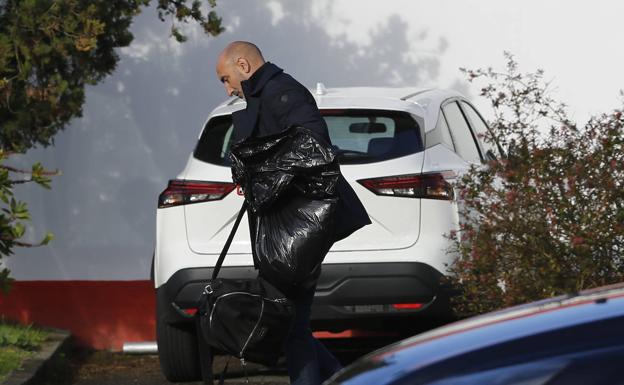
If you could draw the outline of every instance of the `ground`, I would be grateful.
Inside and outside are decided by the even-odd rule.
[[[172,385],[161,374],[157,355],[132,355],[76,348],[65,356],[59,357],[45,377],[46,380],[37,385]],[[391,341],[386,338],[370,339],[363,340],[352,339],[339,341],[326,341],[326,345],[335,353],[343,364],[348,364],[358,357]],[[248,364],[249,385],[283,385],[289,383],[285,369],[269,370],[253,364]],[[247,379],[238,359],[230,358],[225,384],[247,384]],[[214,368],[215,373],[220,373],[226,362],[228,357],[220,356],[215,359]],[[201,382],[193,382],[188,385],[201,385]]]

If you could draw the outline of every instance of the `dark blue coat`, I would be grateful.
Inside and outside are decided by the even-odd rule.
[[[300,125],[317,132],[327,139],[331,143],[326,124],[319,111],[313,96],[306,88],[274,64],[267,62],[254,73],[250,79],[241,83],[247,104],[246,109],[233,113],[234,134],[233,143],[246,139],[251,135],[258,136],[263,136],[280,132],[293,125]],[[341,176],[337,186],[339,199],[336,228],[334,242],[345,238],[357,230],[371,222],[361,202],[347,181]]]

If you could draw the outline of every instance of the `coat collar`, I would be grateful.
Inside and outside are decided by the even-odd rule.
[[[265,62],[261,67],[257,69],[251,77],[247,80],[242,81],[241,84],[243,92],[246,98],[256,96],[260,93],[267,82],[274,76],[284,71],[277,66],[269,62]]]

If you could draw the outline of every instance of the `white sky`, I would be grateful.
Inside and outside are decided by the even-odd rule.
[[[440,86],[449,86],[458,76],[458,67],[474,68],[492,66],[503,69],[503,51],[509,51],[515,55],[521,70],[526,71],[542,68],[557,88],[560,99],[571,106],[571,112],[580,120],[584,120],[592,113],[602,112],[616,106],[619,101],[619,90],[624,88],[624,47],[622,39],[622,18],[624,14],[624,1],[602,0],[589,1],[539,0],[510,1],[504,0],[386,0],[315,0],[315,17],[322,19],[326,16],[325,7],[333,7],[334,11],[326,21],[328,30],[333,35],[345,34],[348,39],[363,43],[368,42],[370,30],[394,13],[408,22],[410,35],[415,39],[424,29],[433,42],[443,37],[448,43],[448,48],[440,57]]]

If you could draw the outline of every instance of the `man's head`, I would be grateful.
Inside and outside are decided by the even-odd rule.
[[[261,52],[256,45],[249,42],[241,41],[236,41],[227,45],[218,57],[216,68],[216,72],[219,80],[223,83],[228,96],[234,95],[242,98],[244,97],[241,85],[241,81],[249,79],[257,69],[261,67],[265,62]]]

